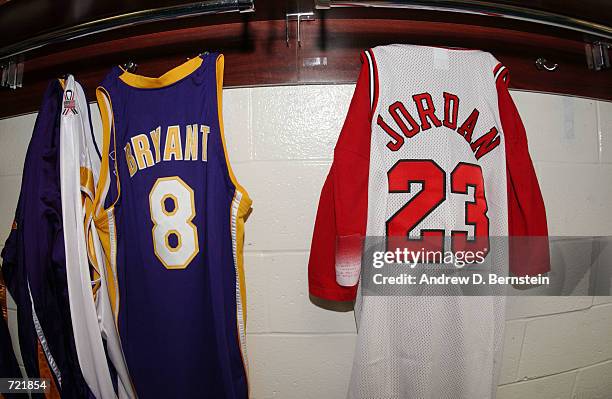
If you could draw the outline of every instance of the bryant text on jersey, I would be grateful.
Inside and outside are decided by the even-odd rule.
[[[206,125],[190,124],[185,127],[185,144],[183,149],[181,134],[181,127],[177,125],[168,126],[165,130],[164,146],[162,154],[161,135],[162,128],[160,126],[150,131],[149,135],[143,134],[134,135],[128,143],[124,147],[127,165],[131,178],[135,175],[137,171],[150,167],[162,161],[180,160],[193,161],[200,159],[205,162],[207,161],[207,151],[208,135],[210,132],[210,127]],[[201,134],[201,140],[198,139]]]

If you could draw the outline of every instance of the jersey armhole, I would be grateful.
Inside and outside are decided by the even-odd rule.
[[[224,55],[218,54],[216,61],[216,73],[218,118],[220,130],[220,134],[222,142],[225,159],[225,162],[229,176],[236,189],[240,191],[242,195],[239,207],[242,215],[246,214],[251,206],[252,202],[246,190],[238,182],[233,172],[229,159],[225,137],[224,130],[222,97],[224,66]]]
[[[495,67],[493,71],[495,83],[497,84],[501,84],[506,87],[509,87],[510,80],[509,76],[509,72],[508,68],[503,65],[502,63],[498,63]]]
[[[91,110],[89,107],[89,103],[86,103],[87,109],[87,123],[89,124],[90,134],[90,138],[95,150],[95,155],[97,155],[98,160],[101,161],[102,157],[102,156],[94,130],[91,115]]]
[[[99,179],[96,188],[94,203],[94,208],[95,218],[99,217],[101,213],[109,209],[113,208],[120,198],[121,190],[120,179],[117,173],[116,175],[117,196],[108,208],[104,208],[104,202],[108,193],[111,178],[110,177],[111,170],[109,165],[111,140],[113,148],[112,150],[115,154],[113,162],[115,163],[114,169],[117,170],[116,142],[112,103],[109,93],[102,87],[96,88],[96,96],[101,115],[103,144]]]
[[[370,120],[372,120],[374,114],[377,106],[379,95],[379,91],[378,72],[376,60],[372,49],[370,48],[363,52],[363,59],[368,63],[369,77],[368,88],[369,86],[370,104]]]
[[[93,206],[93,229],[97,230],[99,241],[102,247],[102,257],[96,256],[99,268],[105,268],[107,289],[114,319],[117,324],[118,320],[119,296],[116,272],[116,230],[114,218],[114,208],[120,197],[120,182],[118,172],[116,176],[117,196],[109,207],[105,208],[104,204],[111,182],[110,158],[111,150],[111,141],[115,155],[113,159],[115,170],[118,170],[116,151],[116,142],[112,103],[110,95],[107,90],[100,86],[96,90],[96,96],[101,115],[102,125],[102,138],[103,144],[99,178],[96,188]]]
[[[246,286],[244,268],[244,256],[243,252],[244,244],[244,224],[248,215],[252,202],[247,192],[238,182],[231,167],[228,154],[224,132],[222,98],[224,63],[224,56],[220,53],[215,61],[216,65],[216,88],[218,117],[220,133],[224,154],[226,167],[230,178],[238,193],[234,193],[233,203],[237,203],[236,207],[232,206],[230,209],[230,218],[232,238],[232,248],[236,281],[236,320],[237,324],[236,333],[239,344],[241,357],[243,368],[247,382],[247,388],[249,385],[249,369],[245,344],[246,338],[245,328],[247,319],[246,308]]]

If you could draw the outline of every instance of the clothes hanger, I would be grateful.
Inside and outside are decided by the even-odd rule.
[[[136,72],[137,68],[138,68],[138,64],[133,61],[130,60],[120,65],[121,68],[125,71],[132,73]]]
[[[209,56],[208,55],[210,54],[209,51],[206,51],[198,53],[197,57]],[[187,61],[191,59],[192,58],[188,57],[186,59]]]

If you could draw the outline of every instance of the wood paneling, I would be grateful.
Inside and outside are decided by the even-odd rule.
[[[0,47],[46,32],[103,18],[141,10],[180,5],[190,2],[183,0],[133,0],[129,1],[111,0],[100,1],[90,0],[71,1],[67,0],[16,0],[5,3],[0,11]],[[512,5],[560,14],[597,23],[609,25],[612,20],[612,3],[608,0],[559,1],[555,0],[487,0],[493,3]],[[304,11],[313,10],[314,0],[258,0],[256,4],[256,13],[250,16],[253,20],[262,20],[283,19],[286,12]],[[334,9],[332,15],[336,18],[343,17],[354,18],[383,18],[400,19],[405,18],[414,19],[424,15],[429,21],[436,13],[427,12],[372,9],[357,11],[350,9]],[[198,24],[216,24],[238,22],[241,17],[234,14],[228,14],[193,19]],[[444,14],[443,18],[457,19],[455,15]],[[483,17],[472,16],[467,18],[478,19]],[[6,0],[0,0],[1,5]],[[166,26],[173,24],[167,22]],[[180,24],[185,23],[181,19]]]
[[[484,2],[493,4],[513,6],[524,9],[538,11],[565,16],[609,26],[612,19],[612,3],[608,0],[542,0],[484,0]],[[373,13],[372,18],[379,18],[379,13],[389,12],[394,14],[396,19],[400,15],[409,15],[420,14],[420,11],[395,9],[373,8],[360,7],[367,14]],[[334,15],[345,15],[350,18],[354,17],[356,8],[339,8],[334,8]],[[378,0],[369,0],[369,3],[376,4]],[[479,1],[473,1],[473,3],[479,3]],[[437,1],[432,1],[433,5]]]
[[[94,99],[96,87],[113,66],[133,59],[138,65],[137,74],[152,76],[158,76],[187,59],[207,50],[224,52],[225,58],[225,86],[238,86],[266,84],[297,83],[297,73],[295,64],[296,49],[285,45],[285,29],[284,20],[252,23],[237,23],[186,29],[177,31],[149,34],[103,42],[39,57],[25,62],[23,89],[0,91],[0,116],[12,115],[31,111],[36,109],[49,79],[71,73],[82,83],[90,99]]]
[[[368,47],[395,42],[427,45],[478,48],[491,52],[511,69],[513,88],[568,94],[612,100],[612,74],[611,70],[600,72],[589,71],[586,65],[583,43],[579,38],[557,36],[548,31],[528,31],[516,30],[504,25],[486,26],[454,22],[399,19],[331,18],[326,14],[318,14],[319,20],[302,23],[302,46],[298,48],[295,38],[295,21],[290,24],[291,39],[288,47],[285,41],[285,20],[259,21],[245,18],[236,22],[144,33],[102,41],[91,40],[75,48],[67,47],[61,51],[40,53],[36,57],[26,60],[23,89],[0,91],[0,117],[36,110],[48,80],[71,72],[83,83],[91,99],[97,85],[113,65],[132,60],[139,64],[138,73],[151,76],[160,75],[172,67],[205,50],[218,50],[226,55],[225,86],[354,82],[360,65],[359,52]],[[533,64],[540,55],[560,64],[559,71],[550,73],[538,71]]]
[[[456,23],[437,23],[401,20],[345,19],[303,24],[304,43],[299,54],[299,82],[342,82],[354,80],[359,62],[357,52],[372,46],[393,43],[408,43],[422,45],[459,47],[485,50],[493,54],[511,70],[511,84],[513,88],[566,94],[612,100],[612,71],[591,72],[586,66],[583,42],[557,37],[498,28],[468,26]],[[535,67],[535,59],[543,57],[560,65],[556,72],[539,71]],[[314,57],[327,57],[326,66],[311,68],[304,66],[305,61]]]

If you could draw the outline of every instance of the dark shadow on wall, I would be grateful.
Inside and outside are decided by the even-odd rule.
[[[310,296],[310,301],[315,305],[324,309],[339,312],[348,312],[354,310],[354,301],[340,302],[327,300],[311,295]]]

